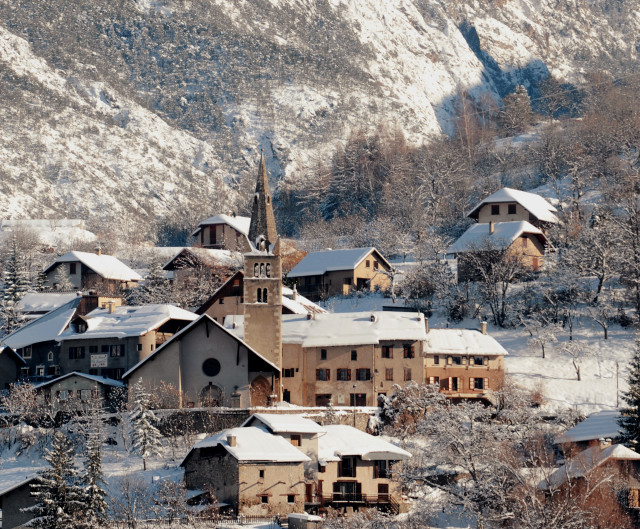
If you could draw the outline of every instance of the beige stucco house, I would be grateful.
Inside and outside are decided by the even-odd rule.
[[[481,224],[487,224],[491,222],[510,222],[525,221],[545,231],[550,224],[555,224],[559,221],[555,214],[558,210],[541,196],[536,194],[505,187],[485,198],[468,213],[467,217],[474,219]]]
[[[311,459],[281,436],[271,434],[261,428],[248,426],[225,430],[196,444],[181,463],[185,470],[185,484],[188,489],[205,490],[211,486],[218,502],[230,505],[237,514],[252,515],[280,515],[303,511],[305,486],[304,475],[304,464]]]
[[[197,229],[190,235],[196,238],[196,245],[208,249],[218,249],[227,250],[244,253],[251,250],[248,238],[251,218],[247,217],[221,214],[206,219],[200,222]]]
[[[376,287],[385,290],[390,286],[390,278],[384,273],[390,271],[391,265],[374,247],[321,251],[308,253],[288,274],[288,278],[296,281],[298,291],[313,300],[336,295],[344,295],[355,289],[364,289],[373,291]]]
[[[504,383],[504,358],[508,353],[495,339],[486,333],[486,324],[483,322],[481,330],[469,329],[431,329],[427,334],[424,347],[425,355],[425,383],[439,384],[440,390],[452,398],[483,398],[491,400],[491,392],[500,389]]]

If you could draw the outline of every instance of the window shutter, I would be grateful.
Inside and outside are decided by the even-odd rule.
[[[338,463],[338,477],[342,477],[343,475],[343,467],[342,460],[339,460]],[[337,485],[337,483],[335,483],[334,486]]]
[[[432,376],[433,377],[429,377],[429,384],[434,384],[434,377]]]
[[[471,378],[469,378],[469,388],[470,390],[474,390],[475,388],[475,381],[473,377]]]
[[[371,380],[371,370],[367,368],[366,371],[366,380]]]
[[[453,357],[449,356],[447,358],[447,363],[448,365],[452,365],[452,358]]]
[[[469,362],[470,365],[475,365],[475,362],[474,357],[470,357]]]
[[[352,378],[351,373],[351,369],[347,369],[347,380],[350,381],[351,381]]]
[[[320,369],[316,369],[316,380],[320,380],[321,375],[320,374],[321,370]]]
[[[483,389],[487,390],[488,388],[489,390],[489,380],[488,378],[484,378],[484,382]]]
[[[326,369],[326,379],[327,381],[330,380],[330,369]]]
[[[448,389],[451,390],[452,390],[452,377],[449,377],[448,380]]]
[[[462,378],[460,377],[457,378],[458,382],[458,391],[463,391],[463,389]]]
[[[484,357],[483,360],[483,365],[488,365],[489,361],[488,357]]]
[[[411,358],[415,358],[415,347],[413,344],[410,349],[411,353]]]

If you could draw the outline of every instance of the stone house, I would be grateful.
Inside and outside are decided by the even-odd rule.
[[[236,252],[246,253],[251,250],[248,237],[251,218],[247,217],[221,214],[206,219],[200,222],[197,229],[190,235],[196,238],[196,245],[203,248],[209,249],[228,250]]]
[[[348,406],[376,406],[378,396],[387,394],[394,384],[404,384],[413,381],[424,382],[424,352],[423,345],[427,335],[424,315],[420,313],[392,312],[352,313],[289,315],[282,316],[282,374],[283,400],[302,406],[326,406],[331,400],[335,405]],[[243,316],[230,316],[225,319],[225,326],[238,336],[244,336],[245,324]]]
[[[149,355],[181,329],[197,318],[197,315],[169,304],[151,304],[139,306],[124,306],[116,307],[111,303],[108,308],[98,308],[83,316],[77,315],[70,321],[70,325],[56,339],[60,344],[59,358],[60,372],[64,374],[76,371],[118,380],[128,370]]]
[[[303,512],[305,494],[304,465],[310,458],[304,454],[281,436],[271,434],[261,428],[248,426],[225,430],[196,444],[189,452],[181,464],[185,471],[185,484],[187,488],[205,490],[211,486],[217,502],[229,504],[237,514],[252,515],[284,515],[295,512]]]
[[[546,237],[542,231],[526,221],[514,221],[472,225],[447,250],[447,259],[457,259],[458,282],[477,280],[480,276],[478,270],[479,262],[488,261],[486,266],[490,266],[490,262],[503,259],[502,254],[507,258],[517,260],[517,265],[523,270],[535,272],[539,270],[543,264],[547,243]]]
[[[99,248],[96,253],[73,251],[67,253],[59,257],[44,270],[45,280],[45,287],[53,289],[63,288],[60,281],[64,278],[74,290],[94,290],[101,294],[105,293],[114,294],[118,293],[125,289],[134,287],[143,279],[140,275],[113,256],[102,255]]]
[[[39,406],[49,408],[52,412],[63,411],[82,410],[90,406],[92,401],[99,399],[104,405],[105,409],[112,412],[116,411],[121,402],[126,396],[123,391],[124,384],[120,381],[99,376],[89,375],[85,373],[73,372],[35,386],[37,393]]]
[[[196,310],[196,314],[207,314],[217,321],[222,323],[227,315],[240,315],[244,313],[244,271],[238,271],[229,278],[203,305]],[[324,313],[327,311],[298,293],[296,289],[292,289],[282,285],[282,314],[295,314]]]
[[[141,378],[149,387],[158,388],[163,384],[170,385],[177,390],[178,401],[167,405],[181,407],[206,406],[228,406],[233,407],[266,406],[272,395],[278,391],[280,371],[276,364],[265,358],[207,315],[202,315],[178,332],[126,372],[122,377],[131,388]]]
[[[25,360],[10,347],[5,345],[0,345],[0,391],[9,389],[9,386],[17,381],[20,377],[22,368],[26,366]]]
[[[347,294],[354,289],[364,289],[372,291],[377,287],[385,291],[390,285],[390,278],[384,273],[390,271],[391,265],[374,247],[350,249],[336,250],[330,250],[308,253],[289,273],[287,278],[296,280],[298,292],[314,300],[324,297]]]
[[[491,399],[491,392],[500,389],[504,382],[504,358],[508,353],[495,339],[486,333],[486,323],[483,322],[481,330],[467,329],[430,329],[427,333],[424,347],[425,355],[425,383],[439,384],[441,391],[453,398],[484,398]]]
[[[35,475],[25,479],[7,483],[3,483],[0,492],[0,506],[2,525],[2,529],[12,529],[22,527],[26,527],[28,522],[33,519],[33,515],[29,512],[24,512],[21,510],[36,505],[36,498],[31,495],[31,484],[37,479]]]
[[[467,217],[471,218],[482,224],[495,223],[525,221],[545,231],[550,224],[555,224],[559,221],[555,214],[558,210],[541,196],[536,194],[505,187],[485,198],[468,213]]]

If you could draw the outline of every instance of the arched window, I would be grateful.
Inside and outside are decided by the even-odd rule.
[[[254,266],[254,277],[258,277],[258,273],[259,267],[258,263],[255,263]]]
[[[263,291],[263,296],[262,294],[263,299],[263,303],[267,303],[268,301],[268,293],[266,288],[264,288]]]
[[[270,270],[271,266],[270,263],[267,263],[266,266],[266,277],[269,278],[270,276]]]
[[[260,303],[262,302],[262,289],[258,288],[257,291],[257,302]]]
[[[260,263],[260,277],[264,277],[264,263]]]

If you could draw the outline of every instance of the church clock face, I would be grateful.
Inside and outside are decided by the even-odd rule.
[[[208,358],[203,362],[202,369],[205,375],[212,377],[218,375],[221,369],[221,364],[217,359],[213,358]]]

